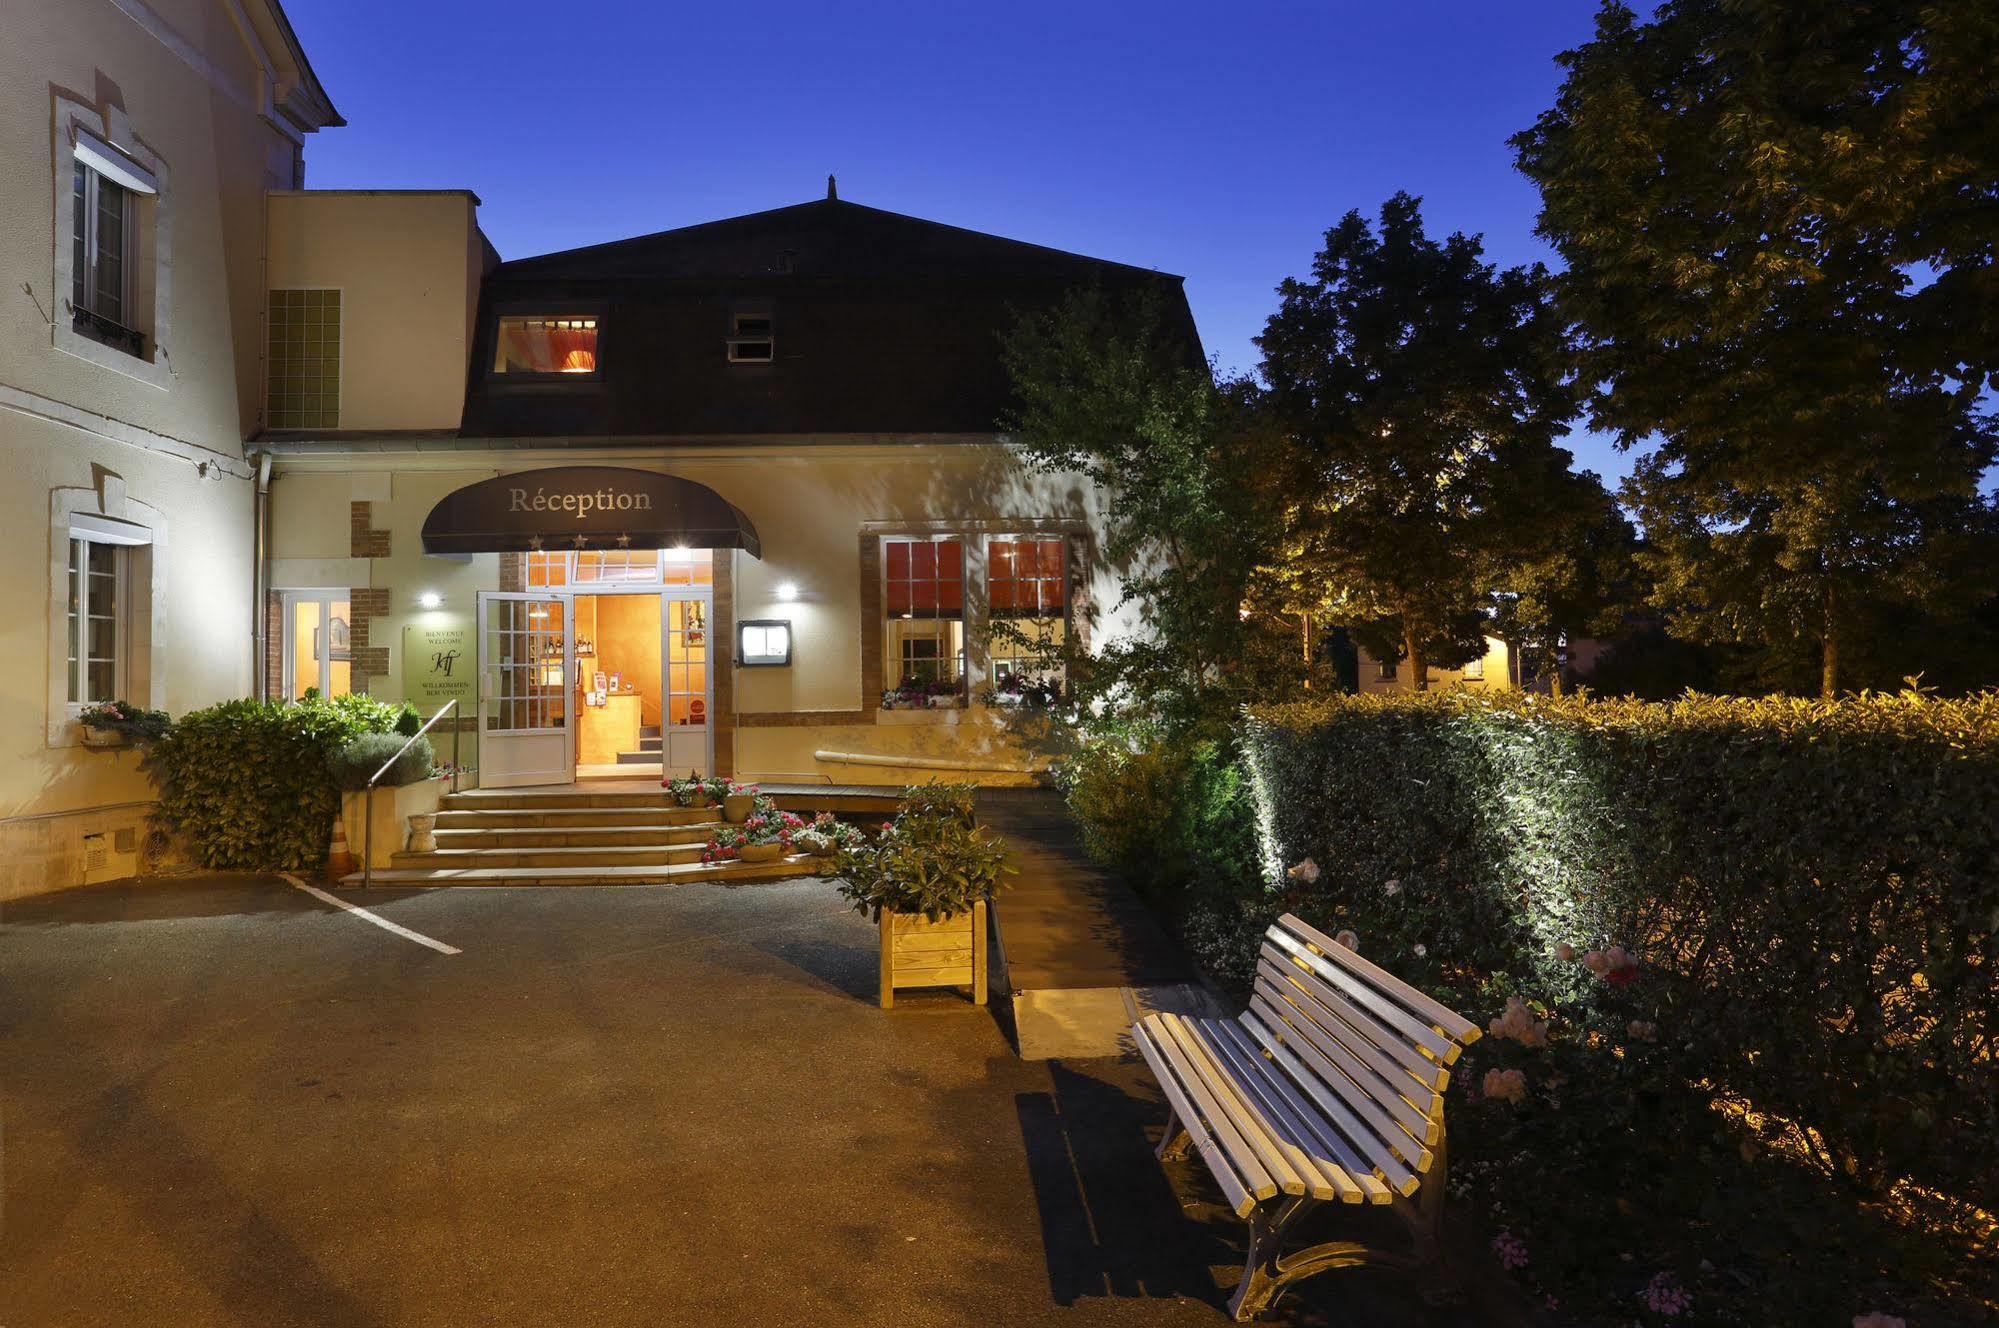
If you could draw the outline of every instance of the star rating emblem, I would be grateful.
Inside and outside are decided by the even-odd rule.
[[[574,536],[573,545],[577,550],[581,550],[585,548],[587,543],[587,537],[581,534]]]
[[[544,545],[543,538],[539,535],[535,535],[530,537],[529,546],[530,551],[542,552]]]
[[[617,537],[616,544],[621,549],[629,549],[632,542],[632,537],[628,534],[621,534]]]

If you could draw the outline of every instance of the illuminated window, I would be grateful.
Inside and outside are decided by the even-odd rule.
[[[727,340],[728,360],[733,363],[770,363],[774,358],[774,329],[773,318],[768,310],[737,312],[731,315],[730,335]]]
[[[269,294],[267,422],[271,428],[319,429],[338,428],[341,367],[341,292],[335,289],[270,290]]]
[[[310,688],[327,698],[348,694],[351,690],[351,609],[347,590],[296,590],[283,592],[283,686],[286,699],[300,699]]]
[[[592,374],[597,371],[598,323],[595,317],[559,317],[503,316],[498,320],[492,371],[497,374]]]
[[[1379,661],[1377,665],[1377,679],[1381,681],[1392,681],[1398,676],[1398,661],[1391,658]]]
[[[1063,687],[1064,671],[1057,657],[1066,642],[1067,597],[1066,539],[1059,537],[999,537],[987,542],[987,601],[993,628],[988,646],[990,682],[1001,693],[1017,692],[1031,686]]]
[[[964,548],[961,538],[883,538],[882,545],[884,584],[884,675],[892,688],[927,688],[962,692],[964,677]]]
[[[712,553],[705,549],[631,549],[587,550],[535,550],[525,554],[525,586],[530,589],[601,584],[706,585],[713,583]]]
[[[1468,662],[1462,667],[1461,675],[1464,680],[1471,681],[1482,681],[1485,676],[1485,659],[1481,657]]]

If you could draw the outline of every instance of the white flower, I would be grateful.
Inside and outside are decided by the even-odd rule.
[[[1401,882],[1397,879],[1390,879],[1384,883],[1383,889],[1385,894],[1392,896],[1400,892],[1401,888]]]
[[[1418,957],[1426,957],[1427,953],[1427,949],[1425,945],[1421,943],[1416,943],[1413,948],[1414,954]]]
[[[1338,932],[1334,939],[1337,944],[1357,952],[1358,946],[1357,934],[1353,931],[1348,929]]]
[[[1313,858],[1308,857],[1287,869],[1287,876],[1291,879],[1308,885],[1316,883],[1320,879],[1321,869]]]

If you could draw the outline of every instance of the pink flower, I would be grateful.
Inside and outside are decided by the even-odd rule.
[[[1399,879],[1390,879],[1384,883],[1383,889],[1385,894],[1392,896],[1398,894],[1402,887]]]
[[[1631,1020],[1627,1026],[1627,1033],[1633,1040],[1651,1043],[1657,1040],[1657,1024],[1651,1021]]]
[[[1856,1315],[1852,1320],[1852,1328],[1906,1328],[1905,1320],[1901,1317],[1893,1316],[1881,1311],[1874,1311],[1863,1315]]]
[[[1680,1287],[1672,1273],[1663,1271],[1656,1274],[1638,1296],[1648,1310],[1665,1317],[1675,1317],[1686,1311],[1691,1305],[1693,1300],[1691,1293]]]
[[[1357,952],[1358,946],[1357,934],[1349,929],[1339,931],[1334,939],[1336,944]]]
[[[1538,1019],[1519,996],[1508,997],[1504,1013],[1489,1022],[1487,1031],[1496,1038],[1511,1038],[1530,1048],[1546,1046],[1548,1039],[1548,1023]]]
[[[1510,1069],[1489,1069],[1483,1078],[1481,1089],[1485,1097],[1518,1103],[1524,1100],[1528,1089],[1523,1071]]]
[[[1419,958],[1427,956],[1427,948],[1423,943],[1418,943],[1413,946],[1413,953]]]
[[[1320,879],[1321,869],[1313,858],[1308,857],[1287,869],[1287,876],[1291,879],[1308,885],[1316,883]]]
[[[1603,980],[1614,985],[1625,985],[1635,978],[1638,966],[1636,958],[1622,947],[1613,945],[1606,950],[1591,950],[1584,954],[1582,962],[1591,973]]]
[[[1555,949],[1556,958],[1564,962],[1572,961],[1576,957],[1576,952],[1573,946],[1566,941],[1557,945]]]
[[[1528,1251],[1523,1241],[1508,1230],[1502,1230],[1490,1242],[1491,1249],[1503,1267],[1509,1270],[1523,1269],[1529,1265],[1530,1260]]]

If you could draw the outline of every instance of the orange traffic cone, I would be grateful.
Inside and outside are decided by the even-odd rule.
[[[344,830],[344,817],[335,816],[324,873],[329,880],[337,881],[358,869],[358,864],[349,847]]]

